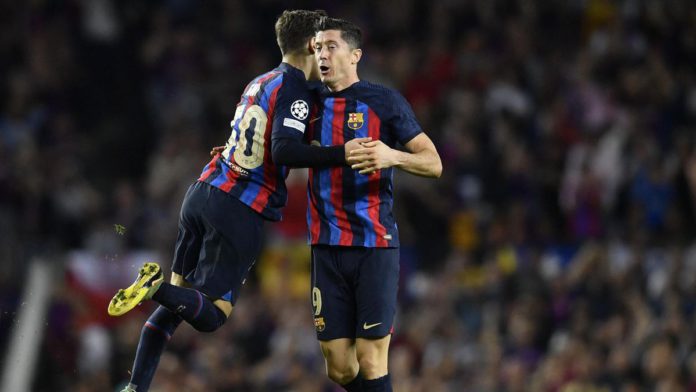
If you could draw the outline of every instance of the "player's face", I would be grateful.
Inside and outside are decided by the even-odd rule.
[[[338,85],[342,85],[345,81],[350,80],[355,74],[357,77],[357,63],[360,57],[360,49],[351,49],[348,43],[342,39],[340,30],[327,30],[321,31],[316,34],[314,46],[315,48],[315,54],[319,67],[321,81],[331,87]]]
[[[315,61],[310,70],[309,79],[307,79],[313,81],[320,80],[320,74],[319,67],[317,63]],[[311,54],[315,54],[315,39],[316,38],[312,37],[309,46],[310,44],[310,52]]]

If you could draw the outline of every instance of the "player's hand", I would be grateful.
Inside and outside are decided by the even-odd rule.
[[[213,147],[210,152],[210,156],[213,157],[217,155],[218,154],[220,154],[225,150],[226,146],[215,146],[217,147]]]
[[[351,152],[357,149],[362,148],[363,144],[371,141],[373,139],[370,137],[366,137],[362,138],[356,138],[352,139],[345,143],[344,147],[345,153],[345,158],[347,162],[348,160]]]
[[[371,174],[378,170],[391,167],[397,164],[397,151],[389,147],[380,140],[362,143],[362,147],[351,151],[350,156],[347,161],[353,169],[359,170],[359,174]]]

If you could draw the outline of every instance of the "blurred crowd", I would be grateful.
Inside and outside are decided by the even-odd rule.
[[[106,317],[106,304],[116,288],[129,283],[142,260],[155,259],[168,267],[176,234],[178,213],[183,194],[208,160],[208,148],[226,141],[235,106],[245,83],[281,62],[272,29],[276,17],[286,8],[319,8],[362,25],[365,41],[360,77],[398,89],[405,95],[443,158],[443,178],[433,181],[396,173],[395,209],[402,239],[400,301],[389,365],[396,392],[503,391],[593,392],[696,391],[696,4],[688,0],[579,0],[556,2],[493,0],[278,1],[112,0],[35,0],[0,4],[0,289],[0,349],[3,354],[19,308],[27,263],[40,256],[59,265],[32,391],[115,391],[126,382],[141,329],[151,305],[118,319]],[[176,331],[160,364],[152,391],[338,391],[327,379],[313,329],[308,291],[309,252],[304,240],[305,172],[297,169],[289,178],[290,202],[281,224],[267,224],[265,251],[226,326],[212,334],[201,334],[184,325]]]

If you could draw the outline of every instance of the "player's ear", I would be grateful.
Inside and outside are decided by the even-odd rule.
[[[351,53],[351,62],[352,64],[356,64],[360,61],[362,54],[362,50],[360,49],[353,49]]]
[[[315,37],[313,37],[309,39],[307,44],[308,46],[308,50],[309,54],[314,55],[315,53]]]

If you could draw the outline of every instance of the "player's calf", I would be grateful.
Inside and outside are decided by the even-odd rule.
[[[181,318],[162,306],[159,306],[148,319],[143,327],[134,362],[129,385],[123,390],[129,392],[136,392],[147,391],[154,376],[156,370],[159,363],[160,357],[168,341],[181,322]]]
[[[329,365],[327,360],[327,376],[334,382],[342,386],[350,383],[357,377],[359,368],[358,370],[357,366],[355,369],[349,368],[340,368],[335,366]]]

